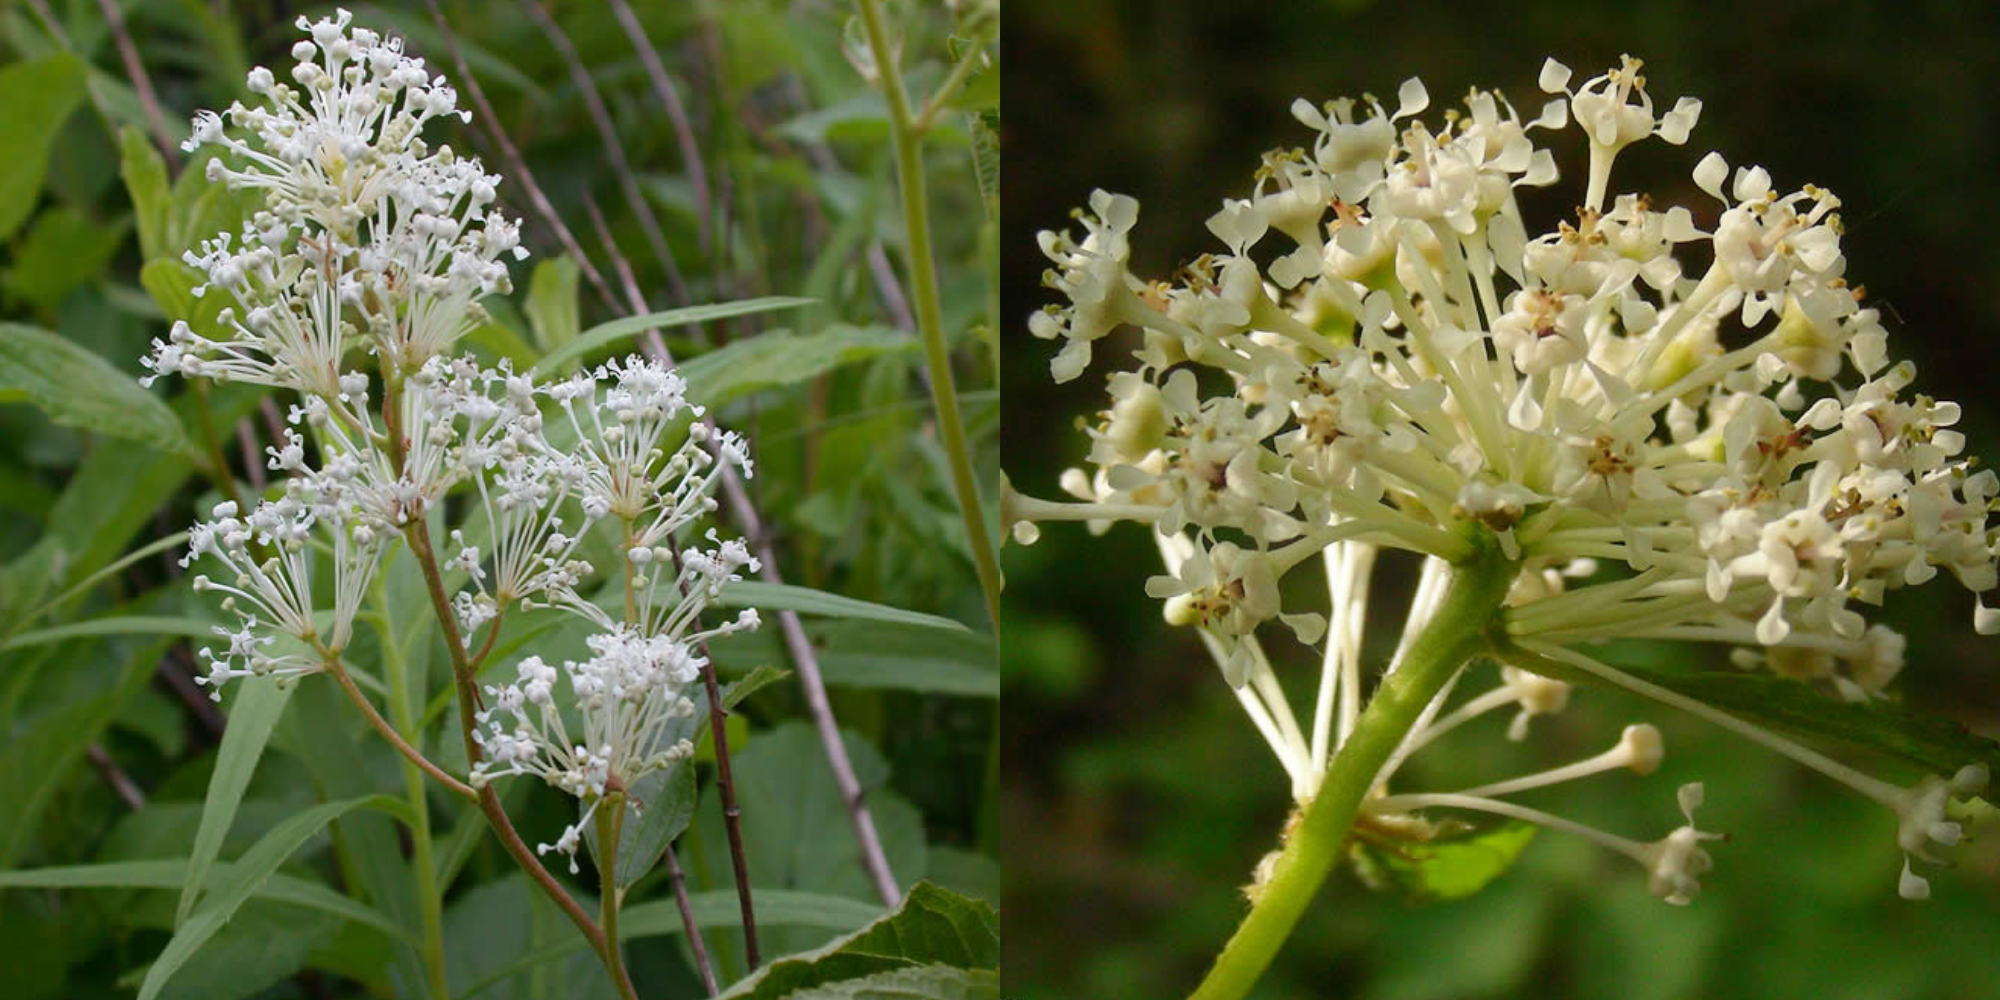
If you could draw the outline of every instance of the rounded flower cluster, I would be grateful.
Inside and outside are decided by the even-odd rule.
[[[1064,299],[1030,317],[1030,332],[1061,344],[1051,366],[1058,383],[1083,376],[1113,334],[1134,348],[1107,371],[1108,405],[1089,427],[1088,463],[1060,481],[1078,503],[1035,499],[1003,486],[1004,515],[1025,543],[1048,521],[1139,522],[1155,530],[1167,571],[1146,585],[1172,625],[1195,626],[1304,801],[1311,798],[1360,711],[1361,633],[1376,552],[1393,547],[1427,557],[1394,666],[1438,606],[1453,563],[1468,557],[1467,524],[1494,534],[1517,573],[1501,622],[1510,642],[1550,659],[1613,636],[1729,643],[1741,664],[1815,682],[1853,701],[1875,697],[1903,666],[1903,638],[1865,615],[1888,591],[1948,572],[1974,593],[1996,587],[2000,537],[1990,520],[2000,479],[1967,459],[1957,405],[1913,392],[1914,366],[1891,361],[1880,316],[1846,275],[1838,197],[1812,184],[1781,190],[1765,169],[1701,156],[1691,181],[1708,199],[1683,208],[1613,186],[1616,157],[1647,137],[1683,145],[1702,110],[1693,98],[1656,109],[1635,58],[1571,89],[1571,71],[1551,59],[1539,74],[1546,101],[1530,118],[1499,94],[1476,90],[1434,126],[1419,118],[1431,103],[1420,81],[1405,82],[1393,113],[1375,98],[1292,105],[1306,141],[1265,154],[1246,197],[1226,199],[1206,225],[1220,245],[1161,278],[1131,272],[1137,201],[1097,190],[1073,230],[1041,232],[1046,286]],[[1258,639],[1274,623],[1327,650],[1311,733],[1298,723]],[[1589,161],[1574,217],[1548,226],[1525,217],[1516,191],[1559,181],[1555,155],[1541,143],[1575,124]],[[1662,896],[1684,902],[1708,859],[1691,824],[1662,846],[1611,845],[1647,865]],[[1563,702],[1514,678],[1438,720],[1442,695],[1383,774],[1444,730],[1489,709]],[[1282,581],[1306,562],[1326,570],[1331,613],[1286,608]],[[1917,809],[1912,790],[1849,782],[1906,818]],[[1858,775],[1772,736],[1766,742],[1845,781]],[[1484,809],[1460,796],[1389,798],[1390,802]],[[2000,631],[2000,613],[1973,602],[1979,632]],[[1936,786],[1967,794],[1970,776]],[[1616,671],[1579,654],[1578,669]]]
[[[1201,255],[1167,280],[1143,280],[1127,269],[1136,202],[1097,191],[1082,234],[1043,232],[1048,285],[1071,300],[1033,316],[1031,331],[1065,343],[1053,367],[1058,381],[1081,375],[1098,340],[1123,327],[1143,335],[1134,366],[1109,375],[1110,405],[1090,430],[1092,470],[1065,483],[1099,508],[1061,513],[1017,502],[1020,520],[1068,516],[1147,521],[1169,535],[1190,531],[1202,550],[1150,589],[1171,599],[1168,616],[1235,638],[1280,615],[1275,580],[1329,543],[1346,537],[1450,557],[1449,526],[1473,518],[1500,532],[1528,576],[1587,557],[1627,564],[1640,580],[1548,592],[1514,616],[1518,633],[1574,641],[1645,629],[1825,653],[1846,664],[1850,691],[1874,691],[1893,674],[1901,645],[1872,637],[1860,608],[1945,569],[1973,592],[1995,587],[1998,543],[1988,517],[2000,477],[1970,468],[1955,404],[1912,393],[1913,365],[1887,361],[1885,330],[1844,276],[1837,197],[1812,185],[1781,195],[1761,167],[1729,169],[1717,153],[1702,158],[1693,179],[1717,200],[1713,230],[1699,229],[1692,211],[1624,193],[1603,204],[1613,156],[1648,134],[1684,142],[1700,106],[1689,99],[1656,119],[1633,60],[1570,97],[1591,152],[1590,189],[1573,222],[1530,236],[1513,189],[1557,180],[1553,157],[1531,139],[1568,121],[1560,96],[1527,122],[1500,96],[1478,91],[1435,132],[1413,117],[1429,100],[1413,80],[1396,114],[1343,102],[1292,109],[1313,134],[1310,147],[1268,153],[1249,198],[1228,200],[1208,223],[1226,251]],[[1552,62],[1542,83],[1560,93],[1569,73]]]
[[[473,766],[470,778],[476,787],[504,774],[532,775],[588,803],[581,817],[553,844],[540,845],[540,851],[558,850],[571,856],[571,871],[576,871],[575,854],[593,813],[615,777],[625,789],[647,774],[693,755],[693,744],[684,737],[662,746],[661,732],[677,720],[694,718],[697,706],[686,694],[705,662],[684,639],[620,629],[590,637],[591,659],[564,663],[583,723],[582,735],[573,741],[553,696],[557,670],[532,655],[519,663],[516,683],[485,688],[492,704],[476,717],[483,728],[474,734],[487,757]]]
[[[249,382],[337,396],[343,354],[352,343],[364,342],[393,366],[415,370],[486,319],[476,300],[512,289],[505,259],[526,257],[516,222],[493,210],[500,178],[446,146],[431,147],[421,136],[428,121],[451,114],[469,120],[443,77],[430,77],[422,60],[405,55],[401,40],[349,25],[350,13],[341,9],[333,18],[297,23],[310,37],[295,44],[289,85],[261,66],[251,71],[246,84],[262,103],[199,113],[184,150],[216,149],[206,168],[209,181],[263,192],[263,203],[239,233],[221,233],[184,257],[206,277],[194,294],[227,294],[221,337],[205,336],[183,322],[144,361],[156,376],[169,373]]]

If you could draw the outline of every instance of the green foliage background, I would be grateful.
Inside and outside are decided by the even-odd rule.
[[[481,155],[536,256],[516,269],[512,301],[487,301],[497,321],[463,346],[525,366],[628,309],[588,206],[596,202],[651,309],[777,295],[811,296],[813,305],[664,331],[677,356],[699,368],[720,422],[749,436],[757,466],[752,486],[788,582],[967,623],[955,630],[846,618],[807,618],[851,753],[900,886],[922,879],[997,905],[992,823],[998,720],[994,641],[969,557],[900,288],[907,263],[882,101],[842,54],[847,2],[632,3],[688,109],[709,188],[700,193],[640,59],[606,3],[548,4],[602,94],[640,193],[662,224],[673,260],[653,255],[560,51],[517,1],[444,0],[443,13],[505,129],[614,293],[607,302],[567,259],[481,120],[433,126],[429,138]],[[0,884],[27,885],[30,869],[139,863],[69,879],[95,888],[0,888],[0,991],[12,1000],[129,996],[172,930],[180,881],[216,762],[221,721],[187,680],[188,647],[220,613],[179,574],[180,545],[145,552],[72,598],[44,605],[126,553],[183,528],[219,499],[199,412],[211,408],[230,474],[241,480],[270,436],[253,391],[233,386],[204,401],[177,378],[140,390],[138,358],[174,317],[196,308],[178,251],[237,222],[242,206],[191,171],[177,181],[152,150],[144,108],[97,0],[26,0],[0,10],[0,322],[0,520]],[[211,999],[419,995],[405,833],[364,809],[309,837],[273,880],[291,901],[254,897],[173,980],[166,995]],[[817,946],[880,911],[795,680],[759,688],[731,721],[754,882],[762,889],[766,957]],[[451,872],[444,915],[453,991],[528,998],[609,996],[609,983],[585,949],[511,973],[506,963],[577,938],[456,800],[432,795],[433,828]],[[994,481],[998,420],[992,329],[997,216],[972,116],[998,102],[989,72],[925,145],[946,325],[983,483]],[[238,99],[251,64],[289,69],[294,17],[330,15],[334,4],[125,0],[118,5],[177,142],[192,112]],[[323,677],[301,683],[282,712],[220,853],[225,864],[309,805],[401,788],[397,760]],[[628,897],[629,963],[643,996],[700,996],[662,872],[653,872]],[[692,831],[679,845],[705,926],[729,928],[736,916],[710,762],[704,762]],[[904,3],[904,65],[921,95],[944,75],[961,11]],[[392,612],[432,694],[450,685],[408,556],[386,577]],[[422,4],[353,4],[356,23],[402,36],[475,105]],[[526,841],[553,840],[576,806],[554,790],[511,781],[505,799]],[[769,614],[765,632],[715,646],[725,678],[788,664]],[[582,652],[575,628],[535,633],[532,614],[519,627],[550,660]],[[743,973],[741,940],[728,930],[709,936],[725,981]],[[387,915],[386,929],[330,911],[329,891]],[[373,665],[382,648],[363,628],[354,661]],[[853,902],[791,906],[780,889]],[[221,710],[249,712],[241,686],[230,686]],[[457,736],[432,728],[432,744],[450,758]],[[144,799],[135,809],[113,790],[121,779]],[[587,898],[596,881],[588,867],[573,882]]]
[[[1007,20],[1006,100],[1013,108],[1004,153],[1005,466],[1017,487],[1045,496],[1085,449],[1074,421],[1103,407],[1102,366],[1061,389],[1047,380],[1052,346],[1026,336],[1024,317],[1046,301],[1034,232],[1061,226],[1095,186],[1139,198],[1134,271],[1158,275],[1213,245],[1202,224],[1224,195],[1243,196],[1262,150],[1304,142],[1289,102],[1374,92],[1392,103],[1400,81],[1421,75],[1438,110],[1477,83],[1538,109],[1536,74],[1548,55],[1591,77],[1627,51],[1644,58],[1655,104],[1692,94],[1707,103],[1689,146],[1644,143],[1619,158],[1617,185],[1705,211],[1687,174],[1706,150],[1768,167],[1781,188],[1819,182],[1843,196],[1850,274],[1884,310],[1894,354],[1918,360],[1924,391],[1963,401],[1972,451],[2000,458],[1994,331],[2000,331],[2000,204],[1988,194],[2000,141],[1991,104],[2000,89],[1999,24],[1985,5],[1590,5],[1543,0],[1497,5],[1343,2],[1177,5],[1095,1],[1014,4]],[[1703,824],[1730,832],[1703,895],[1685,910],[1652,899],[1631,862],[1571,838],[1544,832],[1488,890],[1465,901],[1417,904],[1368,892],[1349,873],[1335,876],[1254,996],[1269,998],[1691,998],[1987,996],[2000,980],[2000,832],[1988,824],[1923,905],[1897,899],[1893,816],[1816,776],[1686,718],[1596,689],[1516,746],[1490,718],[1415,759],[1411,787],[1447,789],[1568,761],[1609,746],[1627,721],[1653,720],[1666,734],[1667,763],[1650,779],[1621,773],[1542,793],[1532,804],[1647,840],[1678,824],[1672,789],[1685,780],[1709,783]],[[1168,632],[1140,588],[1158,560],[1142,531],[1128,525],[1092,540],[1076,525],[1048,525],[1038,546],[1009,548],[1003,672],[1007,704],[1008,992],[1014,999],[1183,996],[1244,912],[1238,888],[1275,840],[1288,801],[1282,774],[1189,632]],[[2000,648],[1972,634],[1969,597],[1946,584],[1896,596],[1884,618],[1910,635],[1905,700],[1991,735],[2000,731]],[[1715,649],[1632,645],[1612,658],[1661,668],[1724,667]],[[1582,165],[1579,148],[1558,145],[1566,192]],[[1563,204],[1524,204],[1530,217],[1552,226]],[[1407,594],[1410,574],[1397,566],[1379,593]]]

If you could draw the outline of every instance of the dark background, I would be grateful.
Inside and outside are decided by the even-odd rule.
[[[1101,0],[1011,3],[1006,24],[1003,268],[1005,465],[1018,488],[1046,497],[1086,449],[1076,421],[1104,405],[1102,378],[1130,341],[1107,340],[1087,374],[1059,390],[1047,378],[1054,345],[1028,337],[1024,317],[1047,301],[1035,231],[1062,226],[1095,186],[1139,198],[1133,270],[1155,276],[1215,245],[1201,224],[1225,196],[1244,196],[1261,150],[1308,143],[1288,104],[1373,91],[1391,106],[1400,81],[1421,75],[1432,94],[1431,123],[1473,84],[1500,89],[1531,118],[1544,100],[1534,81],[1546,55],[1568,63],[1580,83],[1630,52],[1644,59],[1656,108],[1689,94],[1705,100],[1701,122],[1684,148],[1649,140],[1620,156],[1613,187],[1689,206],[1705,229],[1718,209],[1687,177],[1710,148],[1737,164],[1765,164],[1781,191],[1817,182],[1843,197],[1849,275],[1883,311],[1894,355],[1918,361],[1921,391],[1965,402],[1971,452],[2000,458],[2000,408],[1991,397],[2000,324],[2000,209],[1995,190],[1996,17],[1979,4],[1812,5],[1304,3],[1178,5]],[[1646,841],[1674,826],[1673,789],[1682,781],[1708,781],[1703,827],[1731,831],[1703,896],[1685,910],[1652,899],[1630,862],[1568,836],[1541,834],[1518,866],[1475,899],[1421,906],[1369,893],[1344,871],[1333,878],[1255,995],[1262,997],[1775,997],[1989,996],[2000,986],[2000,836],[1969,847],[1923,905],[1897,899],[1893,816],[1828,781],[1667,711],[1593,689],[1521,746],[1500,739],[1501,719],[1486,719],[1417,760],[1407,787],[1437,788],[1549,766],[1608,747],[1623,724],[1645,718],[1666,732],[1668,763],[1650,779],[1616,774],[1542,793],[1533,804]],[[1093,540],[1077,525],[1050,525],[1036,547],[1009,546],[1005,632],[1007,979],[1010,998],[1172,997],[1189,991],[1244,911],[1237,889],[1274,839],[1288,801],[1283,775],[1188,631],[1167,631],[1140,587],[1158,564],[1144,531],[1129,524]],[[1904,697],[1990,734],[2000,732],[2000,650],[1969,628],[1970,596],[1944,582],[1894,597],[1882,619],[1910,634]],[[1549,140],[1565,173],[1550,199],[1523,203],[1532,233],[1548,230],[1581,194],[1582,140],[1572,130]],[[1659,646],[1620,650],[1628,661],[1720,666],[1715,648]],[[1287,674],[1295,699],[1309,695],[1309,679]],[[1469,691],[1492,683],[1485,667],[1467,678]]]

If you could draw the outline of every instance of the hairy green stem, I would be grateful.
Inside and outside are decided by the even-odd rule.
[[[922,152],[922,132],[910,106],[878,0],[856,0],[875,61],[880,87],[887,101],[907,235],[909,281],[940,431],[969,543],[993,628],[998,628],[1001,580],[997,559],[989,539],[957,397],[944,331],[931,235]]]
[[[1340,858],[1360,805],[1373,788],[1377,774],[1416,723],[1424,709],[1462,665],[1487,648],[1487,629],[1494,621],[1517,568],[1500,554],[1497,542],[1485,529],[1463,528],[1457,534],[1473,544],[1473,555],[1454,564],[1453,576],[1437,613],[1410,647],[1397,670],[1380,683],[1347,742],[1340,749],[1325,780],[1285,840],[1267,878],[1249,891],[1253,905],[1190,1000],[1237,1000],[1247,994],[1275,956]]]

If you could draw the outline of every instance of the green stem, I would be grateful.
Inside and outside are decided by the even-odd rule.
[[[619,985],[622,996],[636,1000],[628,977],[624,969],[618,931],[618,920],[622,893],[617,884],[617,858],[624,814],[623,792],[612,792],[600,800],[595,818],[599,840],[598,863],[600,879],[600,925],[603,931],[605,963],[614,983]]]
[[[856,0],[888,107],[907,235],[908,276],[942,441],[949,461],[954,489],[992,624],[998,629],[1001,580],[997,560],[988,536],[956,393],[944,331],[929,220],[924,169],[921,152],[922,135],[910,106],[878,0]]]
[[[431,993],[436,1000],[451,1000],[446,970],[442,912],[442,892],[434,859],[433,840],[423,769],[407,755],[402,763],[405,794],[412,811],[412,860],[416,873],[424,941],[423,950]],[[421,735],[416,725],[408,679],[408,665],[396,635],[394,612],[379,575],[373,585],[373,596],[382,615],[378,621],[388,685],[387,701],[393,726],[403,741],[420,741]]]
[[[1486,629],[1493,623],[1517,568],[1500,554],[1496,540],[1484,529],[1462,528],[1455,533],[1473,544],[1473,554],[1455,564],[1454,574],[1438,612],[1408,650],[1398,669],[1381,682],[1313,800],[1303,807],[1303,818],[1287,837],[1267,880],[1252,890],[1252,908],[1190,1000],[1236,1000],[1246,995],[1274,958],[1341,855],[1359,807],[1385,762],[1403,741],[1426,706],[1465,662],[1487,649]]]

